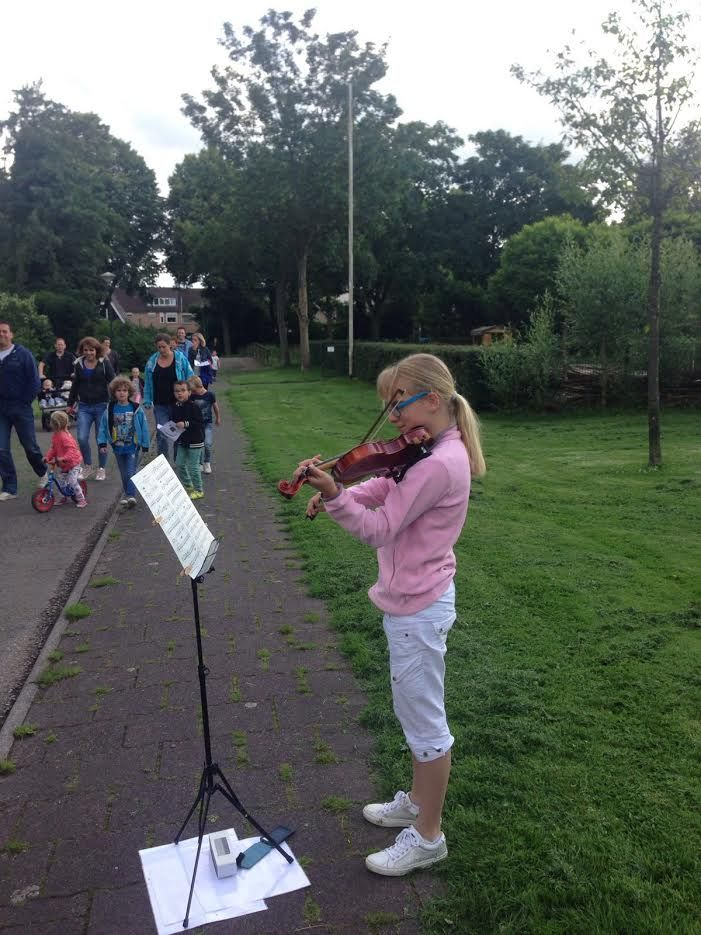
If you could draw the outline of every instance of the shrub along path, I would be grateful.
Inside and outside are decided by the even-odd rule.
[[[135,935],[155,930],[137,850],[172,840],[196,793],[203,757],[191,591],[167,542],[143,505],[120,515],[82,599],[91,614],[68,625],[48,674],[57,680],[39,692],[25,721],[27,735],[15,741],[9,756],[16,769],[0,778],[0,931],[49,935]],[[325,605],[305,595],[297,559],[275,515],[274,494],[247,466],[247,443],[225,404],[224,424],[215,434],[214,473],[206,478],[206,498],[197,504],[211,530],[223,538],[216,569],[201,588],[201,609],[214,756],[245,806],[267,827],[284,822],[297,830],[291,844],[311,880],[312,887],[269,900],[269,911],[235,920],[237,933],[418,933],[417,913],[437,880],[430,873],[399,881],[372,876],[364,868],[363,855],[392,841],[392,832],[366,825],[359,806],[374,795],[367,759],[372,740],[356,721],[366,702],[327,628]],[[240,837],[251,833],[224,798],[214,798],[208,831],[234,826]],[[209,925],[206,932],[231,932],[232,922]],[[185,836],[197,833],[194,820]]]

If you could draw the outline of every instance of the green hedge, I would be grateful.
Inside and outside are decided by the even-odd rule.
[[[90,335],[100,340],[107,336],[111,336],[112,347],[117,353],[119,357],[120,369],[123,373],[128,371],[133,367],[139,367],[143,374],[146,361],[156,351],[155,338],[158,333],[167,330],[164,328],[158,329],[151,327],[138,326],[118,321],[107,322],[103,318],[86,323],[86,330],[83,336]]]
[[[485,408],[490,405],[490,395],[485,380],[479,348],[472,346],[461,346],[437,344],[412,344],[380,342],[357,342],[354,346],[354,377],[373,382],[381,370],[411,353],[431,353],[441,358],[451,370],[460,393],[466,397],[475,409]],[[348,341],[310,341],[312,364],[340,375],[348,373]],[[334,347],[334,352],[328,352],[328,347]]]

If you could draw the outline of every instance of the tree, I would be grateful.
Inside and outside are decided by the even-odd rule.
[[[524,227],[507,241],[502,253],[498,270],[490,280],[488,288],[488,300],[495,320],[518,327],[527,323],[538,299],[548,291],[552,294],[557,294],[556,278],[561,254],[567,243],[583,245],[588,237],[588,229],[580,222],[568,216],[560,217],[550,217]]]
[[[598,360],[601,370],[601,407],[606,408],[611,381],[617,377],[620,382],[630,371],[638,340],[643,335],[645,286],[645,250],[630,242],[621,229],[600,227],[588,244],[569,242],[562,251],[556,274],[557,290],[566,311],[568,344],[580,357],[585,356]],[[634,360],[635,368],[642,362]]]
[[[3,208],[0,217],[0,283],[21,294],[42,293],[49,308],[61,308],[67,298],[80,309],[81,322],[105,292],[99,277],[107,269],[115,273],[118,284],[131,290],[153,280],[160,266],[157,258],[162,212],[154,174],[128,144],[112,136],[96,115],[76,113],[45,97],[38,84],[15,91],[15,109],[0,126],[0,135],[10,166],[0,180]],[[53,326],[63,330],[64,321],[55,321]]]
[[[611,385],[622,381],[645,367],[645,301],[650,248],[648,238],[630,234],[627,228],[600,226],[585,245],[568,244],[562,252],[556,278],[558,293],[566,315],[568,343],[573,352],[598,360],[601,369],[601,405],[606,406]],[[694,370],[701,327],[701,263],[698,252],[690,240],[680,237],[664,241],[661,254],[662,275],[660,357],[661,378],[670,385]]]
[[[526,225],[535,223],[547,217],[567,214],[586,224],[601,218],[600,210],[593,204],[593,193],[581,168],[566,162],[570,154],[561,143],[534,145],[501,129],[480,132],[470,137],[477,153],[465,160],[458,173],[459,189],[473,228],[478,232],[482,247],[475,267],[483,272],[482,285],[495,270],[505,242]]]
[[[309,315],[307,273],[311,248],[325,235],[344,224],[346,152],[345,131],[348,83],[352,78],[356,121],[371,120],[388,123],[400,114],[393,97],[380,95],[372,86],[385,75],[384,47],[377,51],[371,43],[360,46],[353,31],[319,37],[311,28],[316,11],[308,10],[296,23],[291,13],[271,10],[260,20],[260,28],[245,27],[239,34],[226,22],[223,42],[232,63],[223,70],[213,68],[214,90],[203,91],[201,103],[184,94],[184,112],[208,144],[213,145],[243,166],[253,151],[266,150],[270,156],[265,184],[258,189],[260,214],[281,243],[289,244],[297,275],[301,360],[304,370],[310,366],[308,335]]]
[[[670,154],[680,150],[684,141],[698,136],[699,123],[679,125],[679,114],[692,98],[692,81],[689,66],[694,59],[685,34],[688,14],[671,12],[670,0],[632,0],[637,20],[635,28],[626,26],[618,13],[611,13],[601,27],[614,44],[614,57],[610,60],[589,50],[587,63],[579,64],[570,45],[556,55],[554,77],[545,77],[541,71],[528,73],[518,64],[511,69],[517,78],[535,88],[559,109],[567,139],[588,150],[586,164],[601,189],[603,199],[624,209],[634,193],[641,194],[640,178],[648,179],[643,191],[651,228],[647,315],[649,335],[648,358],[648,458],[651,468],[661,465],[659,369],[660,349],[661,250],[663,235],[663,214],[670,192],[664,181],[669,177]]]
[[[52,345],[53,335],[48,318],[38,312],[33,299],[12,294],[0,292],[0,321],[7,321],[12,327],[13,335],[16,342],[25,346],[37,357],[43,356]]]
[[[392,128],[362,127],[356,136],[356,292],[358,301],[369,321],[371,337],[376,340],[383,335],[383,319],[391,305],[399,303],[416,314],[423,291],[433,291],[437,282],[443,284],[445,278],[440,271],[443,240],[435,225],[437,211],[454,181],[461,139],[443,123],[428,125],[421,122],[411,122]]]

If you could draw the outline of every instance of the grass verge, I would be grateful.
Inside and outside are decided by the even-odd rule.
[[[456,745],[444,821],[451,857],[439,868],[446,894],[424,908],[424,932],[697,932],[701,897],[701,789],[698,778],[701,755],[701,590],[701,450],[697,412],[669,411],[662,416],[664,468],[648,471],[644,413],[485,417],[483,426],[488,475],[473,486],[468,525],[456,548],[458,619],[449,638],[446,701]],[[375,576],[375,555],[321,515],[312,524],[304,518],[305,490],[279,507],[303,562],[310,593],[326,600],[343,646],[371,701],[362,719],[378,738],[373,762],[382,796],[407,786],[408,756],[391,710],[380,616],[364,595]],[[372,387],[339,379],[282,383],[259,374],[235,382],[229,397],[252,442],[255,465],[272,488],[303,457],[318,453],[330,457],[354,445],[379,411]]]

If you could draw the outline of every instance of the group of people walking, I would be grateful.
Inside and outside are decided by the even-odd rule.
[[[210,385],[215,379],[219,361],[216,352],[208,350],[204,336],[198,332],[188,341],[184,328],[179,328],[176,339],[164,332],[155,336],[156,350],[147,360],[144,378],[135,366],[127,377],[119,374],[119,359],[109,340],[84,337],[77,346],[77,356],[70,352],[63,337],[56,338],[54,349],[38,365],[28,349],[14,342],[11,323],[0,321],[0,503],[17,496],[17,475],[9,444],[13,427],[41,486],[47,479],[47,464],[55,464],[71,487],[80,487],[77,481],[93,476],[91,437],[94,427],[98,464],[95,481],[105,480],[108,451],[112,448],[123,485],[122,505],[133,506],[136,502],[136,490],[132,480],[142,451],[150,449],[150,434],[144,410],[153,408],[157,428],[156,439],[158,453],[170,457],[170,442],[160,427],[175,423],[175,462],[179,477],[194,500],[204,496],[202,473],[211,473],[213,426],[220,423],[220,412]],[[49,423],[53,434],[51,448],[43,455],[36,439],[32,403],[39,396],[41,406],[52,407]],[[77,446],[69,432],[69,414],[77,417]],[[61,399],[61,390],[71,382],[66,402]],[[77,506],[86,506],[84,501],[76,490]]]

